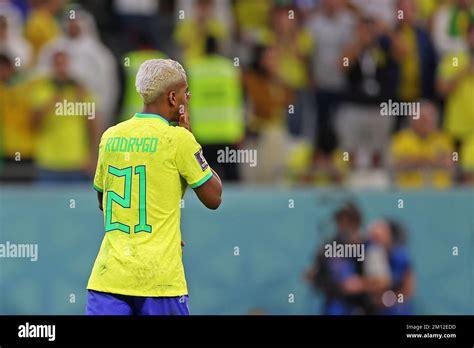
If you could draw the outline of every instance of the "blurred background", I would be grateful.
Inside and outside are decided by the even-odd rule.
[[[207,160],[225,182],[223,205],[217,212],[207,212],[188,191],[183,202],[182,232],[186,243],[184,259],[190,291],[191,314],[474,314],[474,28],[474,4],[472,0],[113,0],[100,1],[34,0],[0,0],[0,243],[37,243],[39,260],[0,258],[0,314],[83,314],[85,303],[85,286],[104,232],[92,185],[99,137],[104,130],[141,112],[142,104],[133,84],[139,65],[147,59],[168,57],[180,61],[186,69],[191,93],[190,116],[194,135],[202,146]],[[365,244],[365,261],[324,257],[324,246],[333,242],[344,244]],[[218,157],[223,150],[243,154],[235,160]],[[250,161],[250,153],[256,153],[256,162]]]

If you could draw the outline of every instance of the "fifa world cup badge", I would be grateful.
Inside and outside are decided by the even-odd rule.
[[[199,151],[195,153],[195,157],[198,162],[200,165],[202,169],[202,171],[204,171],[208,168],[208,164],[206,160],[203,155],[202,150],[201,148]]]

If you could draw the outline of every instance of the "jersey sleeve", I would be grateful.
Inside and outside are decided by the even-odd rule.
[[[98,160],[93,185],[95,190],[99,192],[103,192],[103,162],[104,142],[104,136],[102,136],[99,146]]]
[[[193,189],[197,188],[212,178],[212,172],[203,154],[202,148],[195,139],[191,132],[183,128],[179,130],[177,143],[176,164],[181,177],[184,178],[188,185]]]

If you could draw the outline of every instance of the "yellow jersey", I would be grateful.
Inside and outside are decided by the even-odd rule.
[[[32,82],[33,86],[29,96],[29,102],[33,111],[43,110],[45,114],[36,135],[33,156],[38,167],[54,171],[78,171],[83,169],[90,159],[91,147],[89,124],[91,117],[95,117],[95,97],[75,83],[71,82],[61,85],[50,79],[43,78]]]
[[[21,82],[12,84],[12,85],[0,82],[0,115],[4,115],[0,119],[2,123],[2,128],[5,130],[0,138],[3,142],[0,147],[3,145],[3,153],[7,158],[16,158],[19,153],[22,159],[31,159],[33,156],[35,137],[35,133],[33,128],[31,110],[29,99],[24,95],[31,95],[31,84],[28,82]]]
[[[432,133],[426,138],[422,138],[415,133],[412,129],[405,129],[394,135],[390,150],[393,161],[405,159],[432,160],[441,155],[451,154],[454,150],[451,137],[444,133],[439,131]],[[396,181],[399,187],[403,189],[420,189],[427,186],[431,186],[437,189],[444,189],[449,188],[452,184],[452,177],[450,171],[446,169],[436,169],[426,172],[421,169],[401,170],[396,176]]]
[[[451,136],[457,140],[462,141],[474,131],[474,103],[473,99],[474,93],[474,73],[471,72],[463,76],[453,91],[446,97],[445,110],[444,129],[449,132]],[[464,70],[469,66],[471,58],[468,53],[460,51],[444,57],[438,67],[438,77],[443,80],[450,81],[455,78]]]
[[[157,297],[174,297],[188,294],[182,259],[180,220],[180,203],[188,185],[195,189],[207,181],[212,177],[212,172],[203,155],[201,148],[190,131],[182,127],[174,127],[161,115],[138,113],[130,119],[110,128],[104,132],[99,147],[98,163],[94,180],[94,188],[103,194],[103,205],[105,234],[87,286],[91,290],[134,296]]]

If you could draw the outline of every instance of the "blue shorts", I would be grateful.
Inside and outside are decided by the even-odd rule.
[[[86,315],[189,315],[188,300],[188,295],[176,297],[147,297],[131,296],[100,292],[92,290],[88,290],[88,297],[86,311]]]

